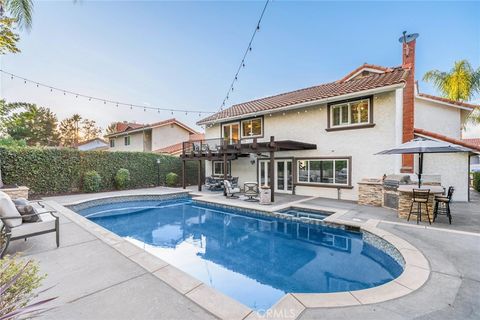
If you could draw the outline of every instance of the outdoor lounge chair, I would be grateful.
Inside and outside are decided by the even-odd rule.
[[[245,182],[244,185],[244,195],[248,198],[244,200],[247,201],[251,201],[249,202],[259,201],[257,198],[259,194],[258,184],[254,182]]]
[[[54,215],[54,211],[50,211],[46,210],[44,205],[39,202],[37,202],[41,208],[32,207],[31,214],[21,214],[10,197],[5,193],[0,191],[0,219],[2,223],[0,233],[1,237],[0,242],[2,244],[2,248],[0,254],[1,259],[7,251],[10,241],[29,238],[35,236],[53,232],[56,232],[56,242],[58,248],[59,246],[59,220],[58,216]],[[24,220],[35,218],[39,218],[34,222],[24,222]],[[28,202],[29,206],[34,204],[36,202]]]
[[[230,181],[226,180],[224,180],[224,184],[226,193],[226,197],[234,198],[238,198],[238,196],[236,194],[240,193],[240,188],[236,187],[237,188],[232,187]]]

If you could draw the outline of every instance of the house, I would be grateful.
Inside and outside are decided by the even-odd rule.
[[[108,143],[102,139],[100,138],[95,138],[85,141],[84,141],[78,144],[76,148],[81,151],[94,151],[107,150],[108,148]]]
[[[183,148],[183,141],[172,145],[159,149],[153,151],[160,154],[168,154],[174,156],[179,156],[182,154]],[[190,142],[193,141],[200,141],[204,139],[205,138],[204,134],[198,133],[200,134],[191,134],[188,141]]]
[[[192,136],[202,138],[203,136],[198,137],[199,133],[178,120],[170,119],[150,124],[142,124],[123,122],[117,123],[115,133],[104,136],[109,142],[109,151],[138,151],[166,153],[170,154],[169,150],[175,150],[174,146],[180,144],[184,141],[188,141]]]
[[[415,82],[415,54],[416,40],[410,38],[402,44],[402,65],[395,67],[387,67],[365,64],[350,72],[341,79],[328,83],[237,104],[201,120],[196,124],[205,126],[205,140],[194,143],[186,143],[182,156],[183,161],[206,159],[206,175],[223,176],[225,171],[233,176],[238,176],[240,185],[247,181],[256,181],[261,185],[268,184],[276,192],[352,200],[358,200],[358,182],[365,178],[381,178],[385,175],[397,173],[410,174],[414,180],[418,159],[413,155],[374,155],[378,152],[418,137],[450,142],[471,148],[472,152],[480,153],[480,147],[462,140],[462,126],[469,114],[479,106],[420,93]],[[441,185],[455,187],[454,201],[467,201],[469,180],[469,153],[464,153],[424,155],[424,175],[441,175]]]
[[[470,159],[470,171],[480,171],[480,155],[472,155]],[[479,147],[480,149],[480,138],[468,138],[462,140],[468,143],[473,144]]]

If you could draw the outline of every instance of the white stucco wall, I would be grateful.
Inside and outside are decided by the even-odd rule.
[[[429,101],[426,101],[415,97],[415,127],[444,135],[457,139],[461,139],[462,115],[461,109],[456,108]]]
[[[469,155],[466,153],[454,153],[450,154],[425,154],[424,159],[423,172],[426,174],[441,175],[441,183],[443,187],[455,186],[455,191],[453,197],[453,201],[468,201],[468,169]]]
[[[175,124],[171,125],[167,125],[158,127],[152,129],[152,149],[153,151],[172,145],[189,140],[190,132],[179,126]]]
[[[120,136],[115,138],[115,147],[107,149],[110,151],[144,151],[143,134],[142,132],[136,132],[138,133],[133,133],[129,135],[130,137],[130,145],[126,146],[124,143],[124,139],[125,135]],[[114,138],[109,138],[112,139]]]

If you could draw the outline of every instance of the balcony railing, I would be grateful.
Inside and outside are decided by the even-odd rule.
[[[215,138],[213,139],[207,139],[187,141],[183,142],[183,154],[216,154],[220,153],[225,150],[235,149],[239,150],[242,146],[242,144],[250,143],[257,144],[257,138],[233,139]]]

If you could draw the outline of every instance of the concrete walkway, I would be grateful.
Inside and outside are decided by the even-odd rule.
[[[22,252],[24,256],[39,261],[42,272],[46,272],[48,277],[44,284],[45,288],[54,285],[42,297],[59,296],[54,308],[43,315],[47,319],[214,319],[212,315],[156,277],[71,220],[61,216],[61,248],[55,248],[54,234],[49,234],[23,241],[14,241],[9,252]],[[475,193],[473,202],[467,204],[459,203],[454,205],[454,221],[452,226],[434,223],[436,228],[418,227],[414,224],[396,218],[391,211],[378,208],[359,206],[354,203],[323,199],[305,199],[308,203],[348,210],[342,218],[353,221],[362,222],[379,220],[378,226],[405,239],[421,250],[431,264],[432,272],[427,283],[415,292],[404,297],[377,304],[351,307],[308,309],[301,314],[300,319],[349,319],[353,316],[358,319],[480,319],[480,268],[480,236],[478,218],[480,214],[480,197]],[[154,188],[145,190],[121,191],[122,194],[160,193],[180,191],[179,189],[163,188]],[[82,195],[48,198],[61,203],[66,203],[90,199],[93,195]],[[106,193],[101,196],[107,196],[119,193]]]

